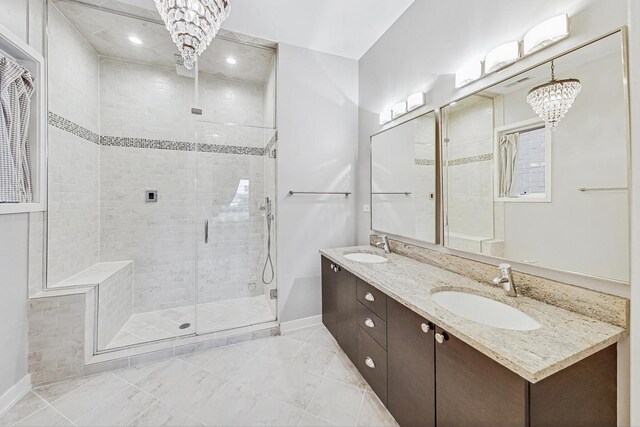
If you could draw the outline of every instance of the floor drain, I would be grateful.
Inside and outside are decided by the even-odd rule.
[[[191,325],[191,323],[184,323],[179,326],[179,329],[186,329],[190,327]]]

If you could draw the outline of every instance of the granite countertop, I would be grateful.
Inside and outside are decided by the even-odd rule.
[[[535,383],[617,342],[626,333],[625,329],[541,302],[531,298],[520,296],[514,298],[506,296],[502,289],[394,253],[386,254],[383,250],[367,246],[352,247],[320,250],[321,254],[427,319],[530,382]],[[431,294],[444,290],[458,290],[478,294],[505,303],[518,309],[532,317],[542,325],[540,329],[529,331],[514,331],[491,327],[468,320],[451,313],[432,302]],[[349,260],[343,256],[353,252],[365,252],[378,254],[387,258],[387,262],[377,264],[363,263]]]

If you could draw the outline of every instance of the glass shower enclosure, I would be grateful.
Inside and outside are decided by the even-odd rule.
[[[49,130],[47,244],[47,289],[95,286],[97,292],[96,319],[97,338],[96,353],[187,335],[236,330],[277,321],[276,288],[276,160],[275,97],[277,50],[274,44],[222,30],[201,57],[195,69],[186,69],[156,11],[110,0],[102,6],[80,0],[48,0]]]

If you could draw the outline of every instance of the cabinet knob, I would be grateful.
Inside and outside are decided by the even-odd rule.
[[[440,344],[441,344],[445,341],[449,339],[448,338],[447,334],[443,332],[442,334],[440,333],[436,333],[435,336],[436,341]]]
[[[424,333],[428,333],[433,327],[430,323],[422,323],[421,326],[421,328]]]
[[[369,292],[368,291],[365,295],[365,299],[368,301],[374,302],[375,301],[375,297]]]
[[[374,328],[376,326],[371,318],[366,318],[364,322],[366,326],[370,328]]]
[[[369,368],[375,368],[375,364],[372,358],[371,357],[367,357],[366,356],[365,363]]]
[[[333,270],[335,269],[335,264],[331,263],[333,264],[330,264],[330,268]]]

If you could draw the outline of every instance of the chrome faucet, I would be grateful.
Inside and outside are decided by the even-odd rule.
[[[376,243],[377,248],[382,246],[386,254],[387,253],[391,253],[391,252],[387,235],[383,235],[382,237],[381,235],[382,241]]]
[[[514,282],[512,272],[511,265],[503,263],[498,266],[500,268],[501,275],[493,279],[493,284],[498,285],[496,286],[502,285],[506,295],[512,297],[517,297],[517,293]]]

